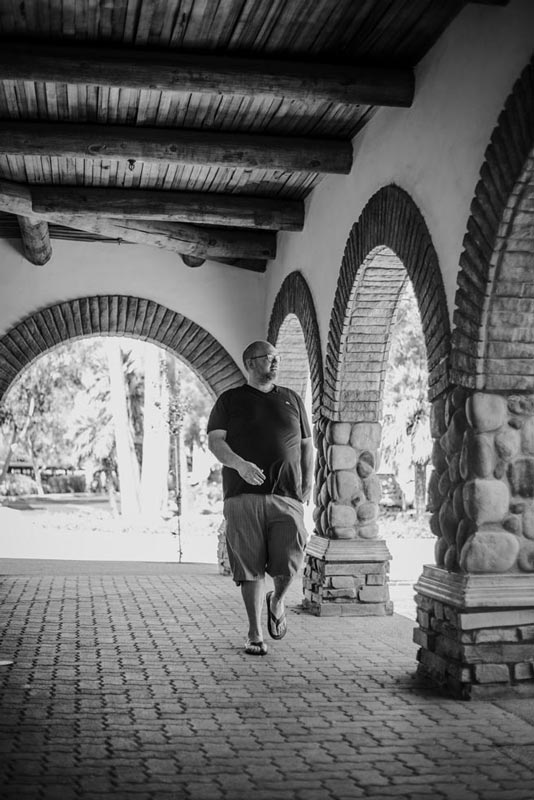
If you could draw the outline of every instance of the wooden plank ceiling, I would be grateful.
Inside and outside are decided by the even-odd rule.
[[[50,235],[112,239],[146,243],[176,251],[192,267],[208,259],[259,272],[276,253],[276,230],[301,230],[304,219],[304,199],[326,174],[348,174],[352,165],[352,140],[380,106],[410,106],[414,93],[414,68],[466,2],[459,0],[173,0],[1,0],[0,15],[0,235],[12,235],[15,218],[26,256],[35,263],[45,263],[51,255]]]

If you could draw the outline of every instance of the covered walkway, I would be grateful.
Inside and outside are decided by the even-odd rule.
[[[453,798],[457,800],[532,800],[534,789],[534,700],[519,698],[461,703],[417,686],[413,679],[416,648],[411,642],[413,622],[404,617],[310,617],[300,610],[300,584],[293,590],[287,639],[272,643],[266,658],[247,657],[242,650],[243,624],[240,598],[230,579],[218,575],[215,565],[14,560],[0,560],[3,618],[0,658],[14,663],[0,668],[1,796],[7,800],[68,798],[165,799],[350,800],[354,798]]]
[[[159,795],[165,774],[171,795],[209,796],[191,780],[206,780],[214,793],[304,796],[336,794],[417,797],[414,786],[432,795],[470,796],[470,775],[480,798],[515,791],[534,797],[521,763],[532,729],[514,713],[492,704],[458,705],[416,692],[410,680],[419,654],[419,672],[456,696],[534,693],[534,7],[532,0],[314,0],[24,0],[0,5],[0,403],[25,369],[61,344],[97,336],[130,337],[158,345],[193,369],[213,398],[244,381],[240,356],[248,342],[267,339],[285,358],[279,380],[311,401],[316,457],[312,540],[306,565],[305,600],[321,619],[294,615],[293,637],[258,665],[240,654],[239,599],[229,583],[206,569],[189,588],[187,573],[146,575],[48,576],[42,569],[7,586],[15,611],[2,646],[16,663],[2,670],[13,711],[2,718],[15,754],[6,767],[17,798],[25,795],[17,780],[56,787],[59,774],[78,792]],[[411,643],[411,624],[388,618],[387,551],[379,505],[386,376],[396,324],[408,289],[417,300],[428,374],[414,394],[419,410],[398,427],[412,438],[415,422],[429,418],[433,453],[428,499],[433,560],[418,580],[418,647]],[[212,733],[193,727],[208,718],[219,757],[209,748]],[[233,710],[227,685],[248,703]],[[269,716],[255,698],[256,680],[269,705]],[[373,604],[377,618],[351,617]],[[285,745],[281,761],[271,747]],[[409,550],[412,568],[423,563]]]

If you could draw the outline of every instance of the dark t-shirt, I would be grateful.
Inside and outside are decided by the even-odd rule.
[[[243,480],[237,471],[227,467],[222,467],[224,499],[244,493],[256,493],[275,494],[302,500],[301,440],[312,436],[302,400],[298,394],[290,389],[278,386],[266,393],[247,384],[240,387],[226,391],[217,400],[210,414],[207,431],[226,430],[226,443],[234,452],[246,460],[254,463],[263,470],[266,478],[261,486],[252,485]]]

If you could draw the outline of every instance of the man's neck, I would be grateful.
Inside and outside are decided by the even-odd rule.
[[[269,392],[273,389],[275,385],[273,381],[269,381],[265,383],[260,383],[249,377],[248,381],[248,385],[249,385],[256,389],[265,393]]]

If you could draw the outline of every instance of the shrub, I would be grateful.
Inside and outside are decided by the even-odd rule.
[[[37,484],[34,479],[26,475],[14,473],[8,473],[4,480],[0,486],[0,496],[17,496],[37,494],[38,490]]]
[[[86,480],[84,474],[68,474],[66,475],[54,475],[43,478],[43,488],[45,492],[49,494],[54,493],[82,493],[86,491]]]

